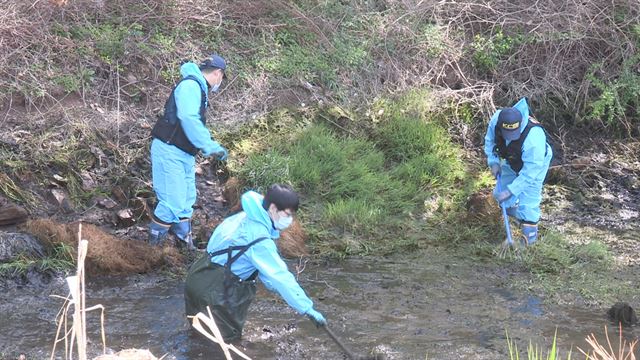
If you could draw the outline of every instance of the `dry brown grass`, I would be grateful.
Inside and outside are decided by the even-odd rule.
[[[637,53],[638,44],[630,29],[640,18],[637,3],[631,0],[604,2],[594,0],[557,2],[553,0],[521,1],[462,1],[410,0],[397,1],[354,2],[349,5],[355,15],[352,20],[371,27],[354,34],[372,42],[369,65],[355,69],[339,68],[335,86],[349,93],[348,99],[339,99],[322,84],[307,84],[301,79],[284,79],[257,69],[249,69],[243,78],[233,77],[223,91],[214,97],[217,126],[241,123],[266,113],[285,102],[290,104],[343,101],[366,107],[378,97],[402,92],[413,87],[435,87],[433,97],[458,105],[471,104],[479,118],[490,115],[498,105],[503,107],[523,95],[532,98],[536,110],[549,109],[541,120],[561,125],[569,117],[581,115],[598,92],[585,76],[592,65],[603,62],[597,77],[607,80],[619,76],[622,62]],[[181,0],[176,3],[158,0],[108,2],[87,0],[69,1],[18,1],[0,0],[0,38],[0,103],[9,108],[19,103],[64,105],[61,99],[68,96],[57,81],[60,75],[77,74],[80,68],[93,71],[92,81],[76,93],[85,107],[96,104],[122,110],[135,98],[138,103],[136,118],[152,117],[161,106],[173,81],[166,78],[166,73],[175,73],[180,59],[200,59],[210,50],[232,55],[230,66],[237,75],[241,63],[259,55],[261,41],[268,41],[280,29],[314,35],[315,40],[300,40],[303,46],[335,53],[333,39],[340,35],[343,17],[317,11],[321,6],[281,1],[228,1]],[[96,55],[80,56],[86,49],[95,49],[97,39],[73,39],[58,32],[106,23],[113,18],[121,18],[125,24],[137,24],[151,28],[158,22],[172,28],[207,29],[208,34],[220,28],[221,41],[213,46],[197,33],[168,51],[144,51],[140,48],[149,38],[132,36],[124,41],[125,52],[116,65]],[[499,32],[521,39],[492,70],[478,68],[472,61],[472,45],[476,35],[490,38]],[[460,124],[454,132],[463,132],[465,144],[471,146],[473,131]],[[425,36],[424,29],[431,25],[437,29],[433,36]],[[283,23],[281,14],[287,14],[293,21]],[[36,106],[39,113],[49,108]]]
[[[241,192],[242,194],[243,185],[237,177],[231,177],[225,182],[223,192],[223,196],[229,206],[231,213],[239,207]]]
[[[489,190],[485,190],[472,194],[467,201],[467,214],[469,219],[491,222],[496,222],[500,220],[502,216],[498,205],[493,197],[490,188]]]
[[[299,221],[297,219],[293,221],[290,227],[283,231],[282,230],[280,238],[276,243],[280,253],[285,257],[291,258],[295,258],[309,255],[308,250],[305,244],[307,239],[307,235]]]
[[[588,358],[586,359],[595,360],[636,360],[635,349],[638,343],[638,339],[627,341],[624,336],[622,330],[622,324],[619,327],[619,334],[618,343],[612,345],[611,341],[609,337],[607,328],[605,325],[605,337],[606,343],[604,344],[599,343],[599,342],[593,333],[586,338],[587,343],[591,346],[592,349],[585,351],[580,348],[577,349]]]
[[[99,274],[123,274],[144,273],[167,266],[176,266],[182,264],[184,260],[182,255],[173,247],[160,248],[151,246],[144,242],[127,239],[119,239],[90,224],[83,224],[82,237],[90,242],[86,260],[87,273],[92,275]],[[73,249],[77,249],[77,235],[78,223],[60,224],[48,219],[29,220],[24,226],[25,231],[31,233],[47,246],[52,246],[62,243],[68,245]]]

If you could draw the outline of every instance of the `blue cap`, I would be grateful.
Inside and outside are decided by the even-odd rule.
[[[208,58],[203,61],[200,65],[200,67],[207,67],[220,69],[224,72],[226,68],[226,63],[224,59],[220,56],[216,54],[213,54]]]
[[[511,141],[519,139],[521,131],[520,127],[522,118],[521,112],[515,108],[509,107],[511,108],[505,108],[500,111],[498,118],[498,124],[501,133],[503,137],[507,140]]]

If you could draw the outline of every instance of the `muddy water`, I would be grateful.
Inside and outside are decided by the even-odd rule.
[[[508,359],[505,337],[505,328],[523,349],[532,341],[548,349],[557,327],[559,344],[564,355],[573,346],[574,359],[585,357],[576,355],[576,346],[587,349],[584,337],[594,331],[602,341],[605,325],[614,333],[602,309],[589,310],[546,303],[534,294],[514,292],[509,285],[518,277],[520,281],[525,275],[501,270],[493,264],[471,264],[443,250],[432,249],[427,252],[400,257],[352,259],[326,264],[308,264],[300,276],[300,282],[316,302],[318,309],[326,315],[333,330],[353,352],[363,355],[372,351],[385,353],[388,359],[460,359]],[[223,359],[201,336],[190,332],[184,318],[183,281],[159,275],[94,279],[87,284],[88,305],[101,304],[106,308],[107,346],[112,349],[148,348],[157,356],[166,355],[165,359]],[[327,335],[290,309],[277,297],[262,289],[252,307],[243,340],[237,345],[254,359],[343,359],[343,355]],[[54,318],[63,301],[48,296],[54,294],[63,295],[64,289],[61,279],[47,285],[8,289],[0,295],[0,351],[8,360],[20,352],[29,354],[28,359],[45,359],[49,356],[56,329]],[[92,348],[100,349],[98,312],[89,315]],[[638,337],[638,329],[624,332],[628,339]]]

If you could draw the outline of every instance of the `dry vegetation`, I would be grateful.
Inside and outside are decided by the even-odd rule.
[[[176,248],[170,247],[159,248],[151,246],[144,242],[131,241],[126,239],[119,239],[90,224],[83,224],[82,237],[90,242],[86,258],[86,267],[89,275],[108,274],[123,274],[144,273],[166,266],[178,266],[184,262],[183,257]],[[62,243],[68,245],[72,249],[78,249],[78,224],[57,224],[53,220],[31,220],[25,224],[25,230],[34,235],[46,246],[52,247]]]
[[[24,105],[40,111],[56,104],[63,105],[66,98],[80,96],[85,106],[95,102],[109,109],[153,113],[161,104],[175,77],[178,62],[183,59],[199,59],[210,50],[218,51],[229,58],[232,70],[230,85],[216,100],[216,117],[224,123],[241,122],[279,106],[321,100],[353,104],[369,103],[377,96],[404,91],[415,86],[435,86],[443,96],[470,103],[486,117],[493,109],[495,100],[500,106],[526,94],[557,128],[588,116],[604,88],[594,83],[594,78],[605,86],[618,84],[626,67],[637,68],[638,8],[634,1],[470,1],[352,1],[348,3],[305,1],[177,1],[64,1],[5,1],[0,21],[2,44],[0,60],[2,100],[5,107]],[[314,50],[336,70],[335,77],[318,75],[318,69],[307,69],[313,77],[294,67],[280,72],[258,64],[274,55],[269,48],[293,45]],[[362,39],[362,61],[332,64],[336,59],[353,57],[337,39]],[[637,115],[632,107],[626,107],[620,120],[629,133],[637,132]],[[604,111],[596,121],[605,121],[612,108]],[[277,59],[281,71],[287,59]],[[324,63],[303,63],[312,66]]]

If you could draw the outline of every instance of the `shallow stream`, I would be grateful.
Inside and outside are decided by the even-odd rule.
[[[573,306],[548,304],[533,294],[515,292],[510,285],[518,277],[526,276],[497,268],[494,264],[472,264],[444,250],[432,249],[403,256],[348,259],[336,263],[314,264],[308,263],[298,279],[315,302],[317,309],[325,314],[333,331],[355,353],[364,355],[373,351],[385,353],[388,359],[509,359],[504,330],[516,341],[519,349],[527,348],[529,340],[548,351],[557,328],[559,346],[564,359],[572,346],[574,359],[584,358],[576,348],[589,349],[584,337],[593,332],[604,343],[604,326],[617,342],[617,329],[607,320],[605,311],[584,309]],[[162,275],[140,275],[120,278],[92,279],[87,284],[87,306],[102,304],[106,309],[107,348],[117,350],[128,348],[148,348],[158,357],[166,354],[165,359],[223,359],[213,345],[189,330],[184,316],[183,281]],[[259,287],[258,297],[252,306],[242,341],[237,346],[254,359],[344,359],[340,350],[324,332],[316,328],[305,318],[294,313],[279,297]],[[27,359],[49,359],[56,330],[55,318],[63,302],[50,294],[67,295],[63,280],[58,279],[47,285],[8,289],[0,295],[0,351],[9,360],[19,353],[27,353]],[[88,314],[91,349],[101,351],[99,312]],[[638,329],[625,330],[626,339],[638,338]]]

